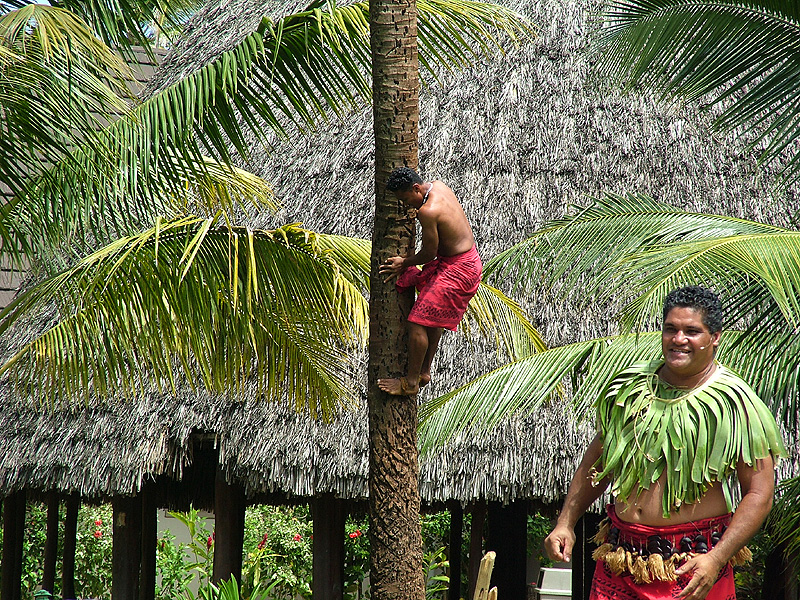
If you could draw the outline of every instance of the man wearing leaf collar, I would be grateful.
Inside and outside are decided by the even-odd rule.
[[[663,360],[636,364],[619,374],[597,401],[598,434],[590,445],[572,481],[557,524],[544,543],[551,559],[569,561],[575,540],[574,527],[578,519],[610,484],[615,499],[596,537],[599,546],[593,555],[597,562],[590,598],[594,600],[682,598],[688,600],[729,600],[736,597],[731,566],[749,560],[749,550],[744,546],[762,524],[772,505],[774,486],[774,460],[787,454],[773,416],[744,380],[714,360],[722,329],[721,306],[718,296],[708,289],[692,286],[675,290],[666,297],[663,312],[662,344]],[[727,478],[735,471],[738,477],[742,498],[734,513]]]

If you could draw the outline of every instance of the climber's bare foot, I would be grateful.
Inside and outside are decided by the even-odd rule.
[[[419,390],[419,385],[414,386],[408,381],[406,377],[396,378],[378,379],[378,385],[380,389],[392,395],[404,396],[408,396],[417,394]]]
[[[431,375],[429,374],[422,374],[420,375],[419,386],[420,388],[424,387],[430,383],[431,379]]]

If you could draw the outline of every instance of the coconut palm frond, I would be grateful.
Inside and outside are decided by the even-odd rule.
[[[589,406],[612,378],[623,369],[636,361],[659,357],[660,351],[660,332],[592,340],[550,349],[504,366],[477,379],[465,386],[425,404],[421,409],[420,443],[423,452],[444,443],[457,432],[472,427],[489,428],[513,414],[531,412],[560,390],[567,381],[571,381],[574,392],[573,400],[578,418],[590,418]]]
[[[795,3],[769,0],[721,0],[699,3],[682,0],[614,0],[606,10],[598,51],[598,63],[601,70],[625,81],[628,87],[643,86],[657,90],[666,98],[681,97],[693,101],[710,94],[712,103],[725,102],[725,109],[715,122],[717,127],[727,130],[745,125],[762,131],[756,142],[768,141],[761,160],[773,160],[800,138],[800,17]],[[800,177],[800,155],[795,155],[783,172],[787,184]]]
[[[770,533],[775,544],[784,546],[785,556],[791,559],[797,557],[800,552],[800,505],[797,501],[800,496],[800,476],[784,480],[777,488],[777,499],[767,519],[765,526]]]
[[[370,288],[370,261],[371,245],[368,240],[327,234],[318,234],[318,241],[320,248],[330,252],[338,268],[345,270],[347,279],[352,282],[364,293],[368,293]]]
[[[629,289],[636,298],[624,308],[622,315],[623,326],[638,329],[651,317],[659,314],[667,293],[676,287],[689,284],[704,284],[724,293],[732,317],[751,322],[759,313],[753,313],[754,308],[763,311],[763,302],[774,302],[780,312],[780,320],[795,330],[800,324],[800,232],[783,230],[770,232],[737,235],[675,243],[639,252],[620,264],[618,277],[631,283]]]
[[[465,318],[461,325],[464,333],[470,335],[475,328],[482,337],[493,337],[499,349],[514,361],[546,350],[547,346],[536,329],[529,321],[524,311],[517,302],[507,296],[498,289],[481,282],[476,295],[470,300]]]
[[[450,69],[461,66],[467,66],[478,57],[480,53],[487,54],[494,50],[503,50],[504,44],[499,40],[498,33],[518,43],[523,38],[532,38],[535,34],[535,27],[524,19],[521,15],[505,7],[496,4],[463,0],[421,0],[417,2],[418,16],[418,32],[420,48],[420,61],[430,72],[434,72],[437,65]]]
[[[312,415],[329,415],[335,405],[354,401],[347,350],[365,339],[369,313],[365,299],[345,275],[358,269],[353,265],[340,269],[312,232],[291,225],[272,231],[256,231],[221,225],[218,219],[187,217],[171,221],[158,221],[152,229],[117,242],[89,256],[74,267],[43,282],[19,297],[0,316],[0,329],[5,330],[20,317],[54,300],[66,318],[16,352],[2,368],[16,385],[47,400],[67,400],[115,391],[142,393],[150,381],[170,390],[175,386],[176,370],[192,384],[220,393],[240,390],[252,378],[267,399],[300,398]]]
[[[620,285],[628,285],[629,281],[615,269],[632,254],[644,249],[682,240],[700,240],[725,235],[778,232],[785,229],[732,217],[686,212],[642,194],[629,193],[624,195],[607,193],[587,207],[576,210],[575,214],[549,222],[531,237],[496,256],[485,268],[489,281],[513,279],[518,282],[517,289],[529,289],[533,284],[555,287],[580,305],[601,298],[613,297]]]

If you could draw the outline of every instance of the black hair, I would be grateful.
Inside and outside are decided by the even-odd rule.
[[[711,290],[700,286],[687,286],[671,291],[665,299],[663,309],[663,317],[665,321],[669,311],[676,307],[685,307],[697,310],[702,313],[702,321],[712,334],[721,331],[723,327],[722,306],[719,296]]]
[[[422,178],[412,169],[408,167],[399,167],[392,171],[387,182],[386,189],[392,192],[401,191],[410,191],[414,184],[422,184],[423,182]]]

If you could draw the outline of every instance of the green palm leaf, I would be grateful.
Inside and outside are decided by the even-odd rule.
[[[800,16],[796,2],[771,0],[714,0],[698,2],[683,0],[613,0],[605,13],[605,25],[601,31],[598,57],[599,69],[625,82],[628,87],[643,86],[656,90],[665,98],[682,97],[694,102],[710,95],[710,103],[723,103],[724,109],[714,123],[718,128],[728,130],[743,126],[761,131],[754,144],[767,141],[761,160],[774,160],[794,144],[800,135]],[[788,185],[800,176],[800,154],[791,149],[792,157],[783,172]]]
[[[53,167],[27,181],[13,205],[2,214],[5,235],[17,237],[7,248],[23,247],[39,255],[66,233],[84,231],[101,243],[125,234],[156,214],[169,214],[188,191],[209,178],[206,155],[226,164],[231,158],[231,147],[246,158],[250,144],[244,139],[247,131],[267,142],[265,128],[283,135],[313,127],[322,118],[365,104],[370,96],[368,12],[367,2],[342,7],[316,0],[305,10],[274,21],[265,17],[254,32],[228,51],[195,72],[156,93],[105,128],[90,142],[78,147],[67,156],[52,158]],[[476,54],[473,47],[486,50],[501,45],[496,38],[484,38],[488,31],[499,31],[515,39],[531,29],[519,15],[502,7],[468,0],[430,0],[420,3],[421,43],[428,65],[451,67],[462,65]],[[208,196],[200,186],[199,197]]]
[[[293,225],[269,232],[219,226],[218,220],[189,217],[166,222],[158,221],[153,229],[114,243],[20,296],[0,316],[0,333],[25,314],[31,314],[49,302],[56,301],[66,318],[23,347],[2,368],[16,386],[50,401],[107,394],[119,389],[126,395],[146,392],[154,384],[160,389],[176,389],[176,368],[189,384],[221,393],[240,393],[249,382],[254,380],[260,394],[273,401],[285,396],[306,407],[312,415],[329,416],[336,405],[354,401],[347,349],[365,340],[368,317],[367,303],[345,274],[359,270],[356,264],[339,269],[316,235]]]
[[[630,335],[617,338],[602,338],[550,349],[501,367],[452,392],[426,403],[420,410],[421,425],[419,435],[421,450],[427,451],[445,442],[458,431],[471,427],[490,428],[514,413],[530,413],[558,392],[568,380],[572,382],[575,413],[578,418],[590,417],[589,407],[600,392],[617,373],[638,360],[657,358],[660,353],[660,333],[649,333],[638,336]]]

